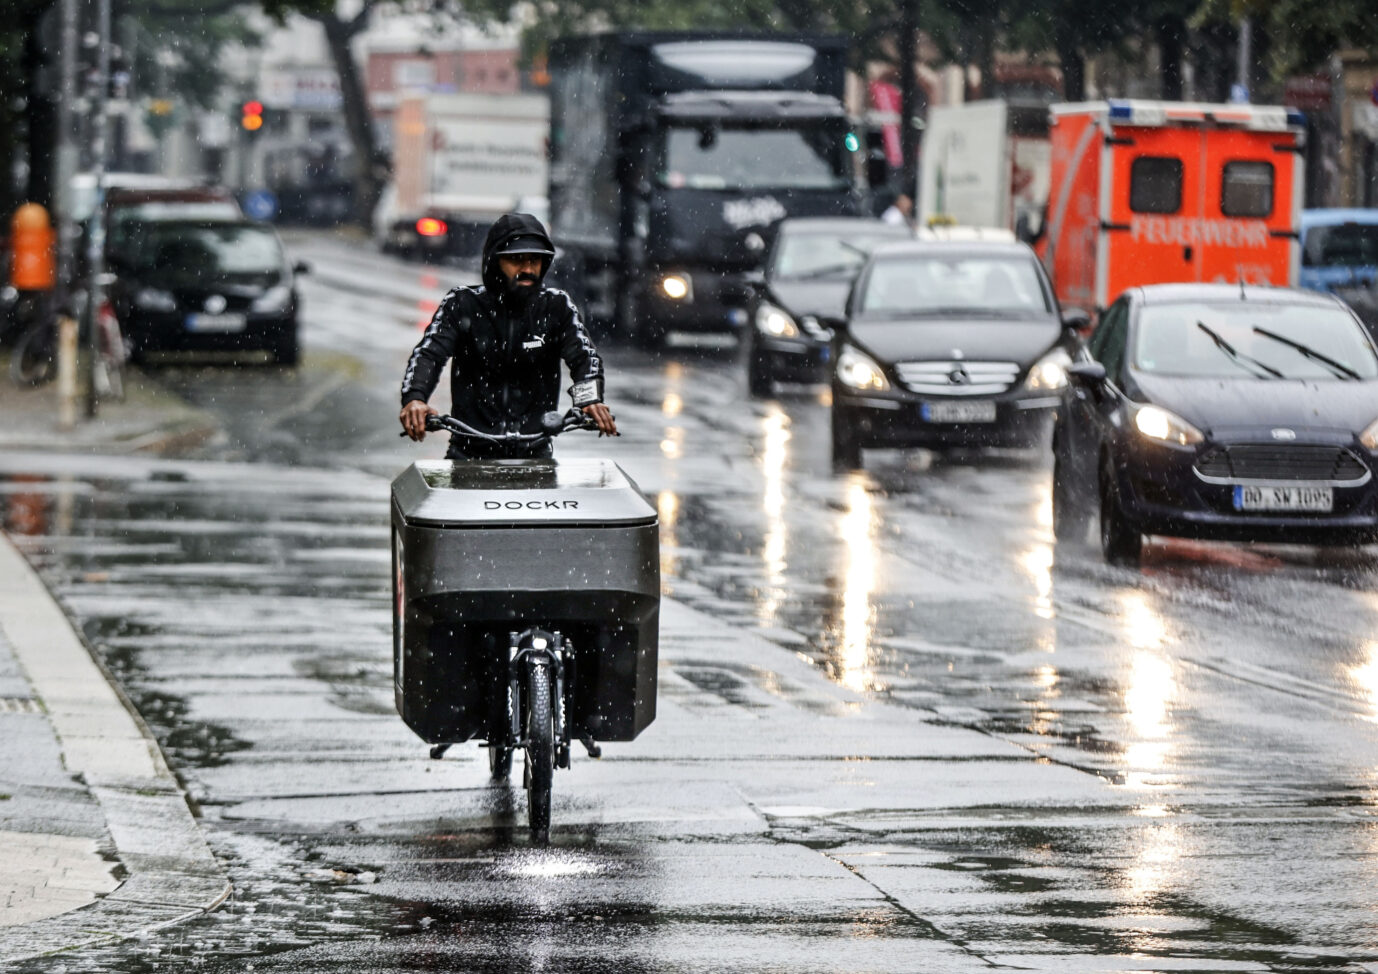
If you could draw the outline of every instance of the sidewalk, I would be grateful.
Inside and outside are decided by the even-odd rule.
[[[84,402],[79,396],[75,429],[59,431],[57,390],[55,382],[36,388],[18,388],[8,377],[8,350],[0,350],[0,450],[61,450],[98,453],[160,453],[193,447],[212,436],[217,428],[213,418],[143,379],[138,370],[129,370],[125,377],[126,395],[124,401],[108,400],[99,403],[96,418],[88,419],[84,412]]]
[[[126,937],[196,917],[220,904],[230,893],[229,881],[209,849],[181,790],[149,733],[71,627],[63,612],[8,538],[0,534],[0,740],[0,941],[0,964]]]

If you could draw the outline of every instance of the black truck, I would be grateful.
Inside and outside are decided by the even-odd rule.
[[[643,345],[657,345],[667,331],[737,331],[745,326],[752,291],[747,277],[760,266],[775,225],[785,217],[858,215],[862,209],[853,160],[859,145],[843,102],[848,43],[843,38],[775,34],[752,35],[697,32],[621,32],[560,39],[550,49],[551,133],[550,222],[567,278],[594,319],[615,320],[618,331]]]

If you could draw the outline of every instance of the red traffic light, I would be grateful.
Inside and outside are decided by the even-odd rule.
[[[263,104],[259,101],[249,101],[244,103],[242,113],[244,116],[257,115],[262,115],[264,110]]]
[[[447,224],[442,220],[431,217],[423,217],[417,221],[416,226],[417,233],[422,236],[428,237],[443,236],[447,231]]]

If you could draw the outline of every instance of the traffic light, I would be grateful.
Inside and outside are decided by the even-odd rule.
[[[241,117],[241,127],[248,132],[256,132],[262,128],[264,123],[263,113],[264,109],[262,102],[254,100],[243,102]]]

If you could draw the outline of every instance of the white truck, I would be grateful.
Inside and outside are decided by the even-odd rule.
[[[951,106],[936,106],[930,109],[923,139],[916,210],[920,227],[948,224],[1009,229],[1025,240],[1035,236],[1041,226],[1050,187],[1051,156],[1047,105],[1041,102],[990,100]]]
[[[477,257],[488,226],[501,213],[522,209],[544,219],[548,172],[549,99],[541,94],[431,94],[401,99],[394,121],[393,179],[375,213],[375,233],[383,250],[433,259]]]

